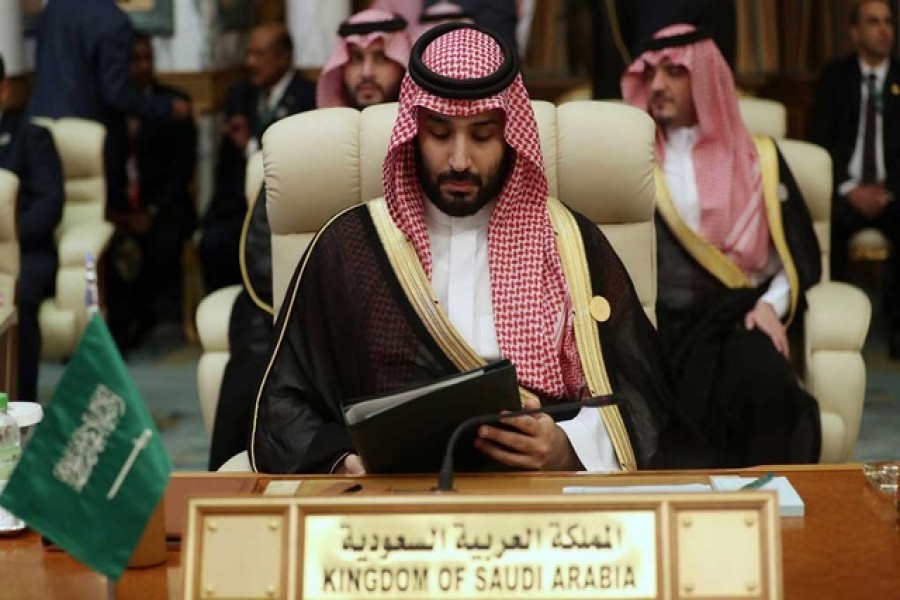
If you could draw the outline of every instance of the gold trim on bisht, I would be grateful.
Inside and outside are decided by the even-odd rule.
[[[396,225],[391,217],[385,199],[379,198],[366,203],[381,242],[396,276],[406,296],[428,332],[451,361],[461,371],[468,371],[485,365],[486,361],[465,340],[455,328],[436,297],[430,282],[420,262],[412,242]],[[520,386],[519,390],[522,403],[530,399],[540,402],[537,396]]]
[[[781,261],[790,285],[790,306],[785,325],[790,325],[795,315],[799,299],[800,286],[798,273],[786,239],[781,209],[781,202],[778,196],[779,174],[779,164],[777,150],[775,143],[770,137],[755,137],[755,141],[759,158],[763,184],[763,195],[771,238]]]
[[[257,428],[259,407],[263,389],[279,352],[294,308],[298,293],[308,261],[323,232],[336,220],[359,205],[355,205],[336,214],[317,232],[304,253],[298,266],[299,272],[290,291],[290,297],[283,307],[285,317],[277,337],[274,350],[271,355],[263,377],[259,386],[254,406],[253,421],[251,432],[251,438],[248,450],[252,471],[258,471],[255,453],[255,441]]]
[[[257,293],[250,279],[245,257],[246,243],[255,203],[248,207],[242,226],[239,243],[239,265],[243,283],[252,301],[262,310],[274,316],[274,307],[262,300]],[[266,199],[257,197],[256,202]]]
[[[685,223],[674,204],[663,173],[661,168],[657,165],[655,172],[657,195],[657,210],[673,234],[693,259],[730,289],[751,287],[751,283],[742,270],[723,253],[711,243],[700,236]]]
[[[574,331],[582,366],[591,394],[595,396],[611,394],[612,388],[604,363],[598,323],[609,318],[611,311],[608,301],[602,297],[593,295],[588,266],[581,234],[574,216],[561,202],[553,198],[548,198],[548,211],[553,225],[557,247],[574,310]],[[604,424],[609,435],[622,470],[633,471],[638,468],[628,432],[618,406],[607,406],[599,409]]]
[[[662,170],[657,166],[655,172],[657,191],[657,210],[685,250],[707,271],[731,289],[751,286],[749,279],[726,255],[691,229],[683,220],[674,205]],[[790,325],[795,315],[799,297],[799,277],[786,239],[781,210],[781,202],[778,197],[779,169],[777,150],[774,141],[768,137],[755,137],[755,141],[758,154],[762,181],[764,206],[771,239],[781,261],[790,285],[790,306],[785,325]]]

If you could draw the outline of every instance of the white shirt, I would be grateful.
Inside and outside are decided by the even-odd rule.
[[[446,311],[452,323],[466,341],[487,361],[501,359],[501,353],[497,339],[493,311],[488,253],[488,222],[496,202],[491,202],[474,215],[460,218],[446,215],[430,202],[425,201],[425,213],[432,255],[432,286],[439,301]],[[584,408],[574,419],[557,423],[567,436],[578,458],[588,471],[619,471],[620,467],[598,408]]]
[[[848,179],[841,183],[838,189],[839,193],[845,196],[861,183],[866,111],[869,93],[868,88],[868,74],[875,74],[875,90],[883,90],[890,61],[886,60],[876,67],[871,67],[860,58],[859,63],[862,76],[861,80],[860,111],[858,121],[858,129],[854,151],[848,164]],[[876,179],[880,182],[884,181],[886,177],[883,146],[883,124],[882,111],[877,109],[875,120]]]
[[[282,77],[279,81],[274,84],[268,91],[268,95],[266,101],[266,109],[270,112],[274,112],[282,99],[291,81],[294,74],[293,70],[289,69]],[[260,141],[255,137],[251,137],[245,149],[245,157],[248,157],[260,149]],[[264,92],[260,90],[260,95]]]
[[[692,151],[699,135],[697,127],[670,128],[666,135],[664,174],[675,207],[686,224],[695,232],[699,231],[701,219],[701,209],[695,174]],[[790,285],[777,252],[770,241],[769,259],[765,269],[760,273],[750,278],[753,285],[757,285],[774,274],[768,289],[761,299],[771,305],[781,319],[788,313],[790,297]]]

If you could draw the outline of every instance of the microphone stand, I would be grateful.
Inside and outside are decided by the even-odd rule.
[[[608,406],[618,404],[620,399],[616,393],[604,396],[598,396],[582,401],[561,403],[539,408],[498,414],[483,415],[470,418],[462,422],[456,427],[448,441],[441,468],[438,475],[438,484],[434,491],[441,492],[454,492],[453,483],[455,475],[453,454],[457,443],[462,434],[477,426],[496,424],[507,418],[544,414],[554,417],[554,421],[563,414],[584,408]]]

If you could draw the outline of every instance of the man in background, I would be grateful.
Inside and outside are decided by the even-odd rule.
[[[190,190],[197,156],[197,132],[193,120],[174,120],[128,115],[119,126],[109,132],[119,134],[109,142],[115,146],[114,154],[121,158],[110,174],[112,195],[108,198],[107,215],[116,227],[116,235],[107,256],[107,303],[110,328],[122,351],[126,351],[134,347],[161,317],[178,319],[180,314],[160,314],[161,305],[180,307],[181,253],[185,242],[192,234],[196,225],[196,211]],[[189,101],[188,95],[182,90],[161,84],[156,80],[153,49],[150,37],[136,33],[133,42],[130,69],[130,85],[145,95]]]
[[[802,389],[790,365],[788,327],[804,307],[806,290],[820,279],[821,263],[818,244],[805,202],[782,156],[771,138],[753,140],[740,117],[736,90],[730,68],[709,34],[690,25],[670,25],[657,33],[621,78],[624,101],[649,113],[657,124],[657,321],[664,354],[669,358],[678,399],[716,449],[719,465],[729,467],[769,464],[818,462],[820,449],[819,409],[815,399]]]
[[[97,121],[109,129],[119,123],[125,114],[161,120],[191,118],[191,106],[185,99],[139,93],[129,82],[129,66],[134,29],[129,19],[113,0],[49,0],[39,19],[36,36],[35,79],[27,110],[28,117],[75,117]],[[108,174],[121,159],[107,143],[105,150],[105,163]]]
[[[408,62],[411,44],[407,31],[407,20],[380,9],[368,9],[350,16],[338,29],[339,40],[324,67],[318,83],[316,103],[318,108],[345,106],[360,109],[376,104],[397,101],[400,84]]]
[[[16,221],[20,248],[20,270],[18,282],[18,400],[37,401],[37,385],[41,340],[38,322],[38,312],[41,301],[53,293],[58,260],[53,232],[61,219],[64,195],[62,165],[49,130],[29,122],[23,115],[8,114],[4,109],[9,89],[3,59],[0,55],[0,167],[16,174],[20,181],[18,196]],[[0,302],[14,302],[14,298],[1,298]]]
[[[833,192],[831,226],[831,277],[837,280],[847,280],[848,244],[852,235],[863,228],[878,228],[891,241],[891,251],[885,274],[883,307],[889,322],[888,352],[892,359],[900,358],[900,212],[898,197],[900,191],[900,64],[894,56],[894,28],[891,8],[886,1],[864,0],[855,5],[850,14],[850,34],[856,53],[826,66],[820,78],[811,130],[811,140],[827,149],[833,160]]]
[[[252,415],[252,403],[266,367],[272,342],[274,318],[272,290],[271,237],[263,191],[259,195],[243,225],[239,251],[247,268],[240,272],[244,288],[234,302],[229,323],[229,341],[230,357],[225,369],[214,424],[210,453],[209,468],[214,471],[233,455],[246,449]],[[352,16],[340,28],[347,35],[340,40],[318,83],[319,95],[328,106],[338,106],[345,102],[356,108],[394,100],[409,56],[409,42],[404,31],[406,22],[382,11],[368,10]]]
[[[257,26],[249,35],[247,43],[246,65],[249,71],[249,80],[234,85],[229,91],[225,114],[225,133],[219,145],[213,196],[202,223],[202,234],[199,251],[204,280],[207,293],[228,285],[240,283],[241,279],[238,258],[239,237],[247,206],[244,189],[246,162],[248,156],[259,149],[262,135],[271,124],[283,118],[315,107],[315,85],[293,69],[293,41],[287,29],[279,23]]]

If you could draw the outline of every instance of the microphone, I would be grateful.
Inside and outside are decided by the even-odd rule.
[[[597,396],[581,401],[561,403],[539,408],[498,414],[490,414],[473,417],[464,421],[457,426],[448,440],[441,468],[438,477],[438,484],[436,490],[440,492],[453,491],[453,483],[455,474],[453,457],[458,440],[465,433],[475,427],[483,425],[494,425],[500,423],[502,419],[529,415],[546,414],[552,417],[555,422],[566,419],[571,412],[577,413],[582,408],[600,407],[616,405],[620,402],[620,396],[614,393],[609,395]]]

